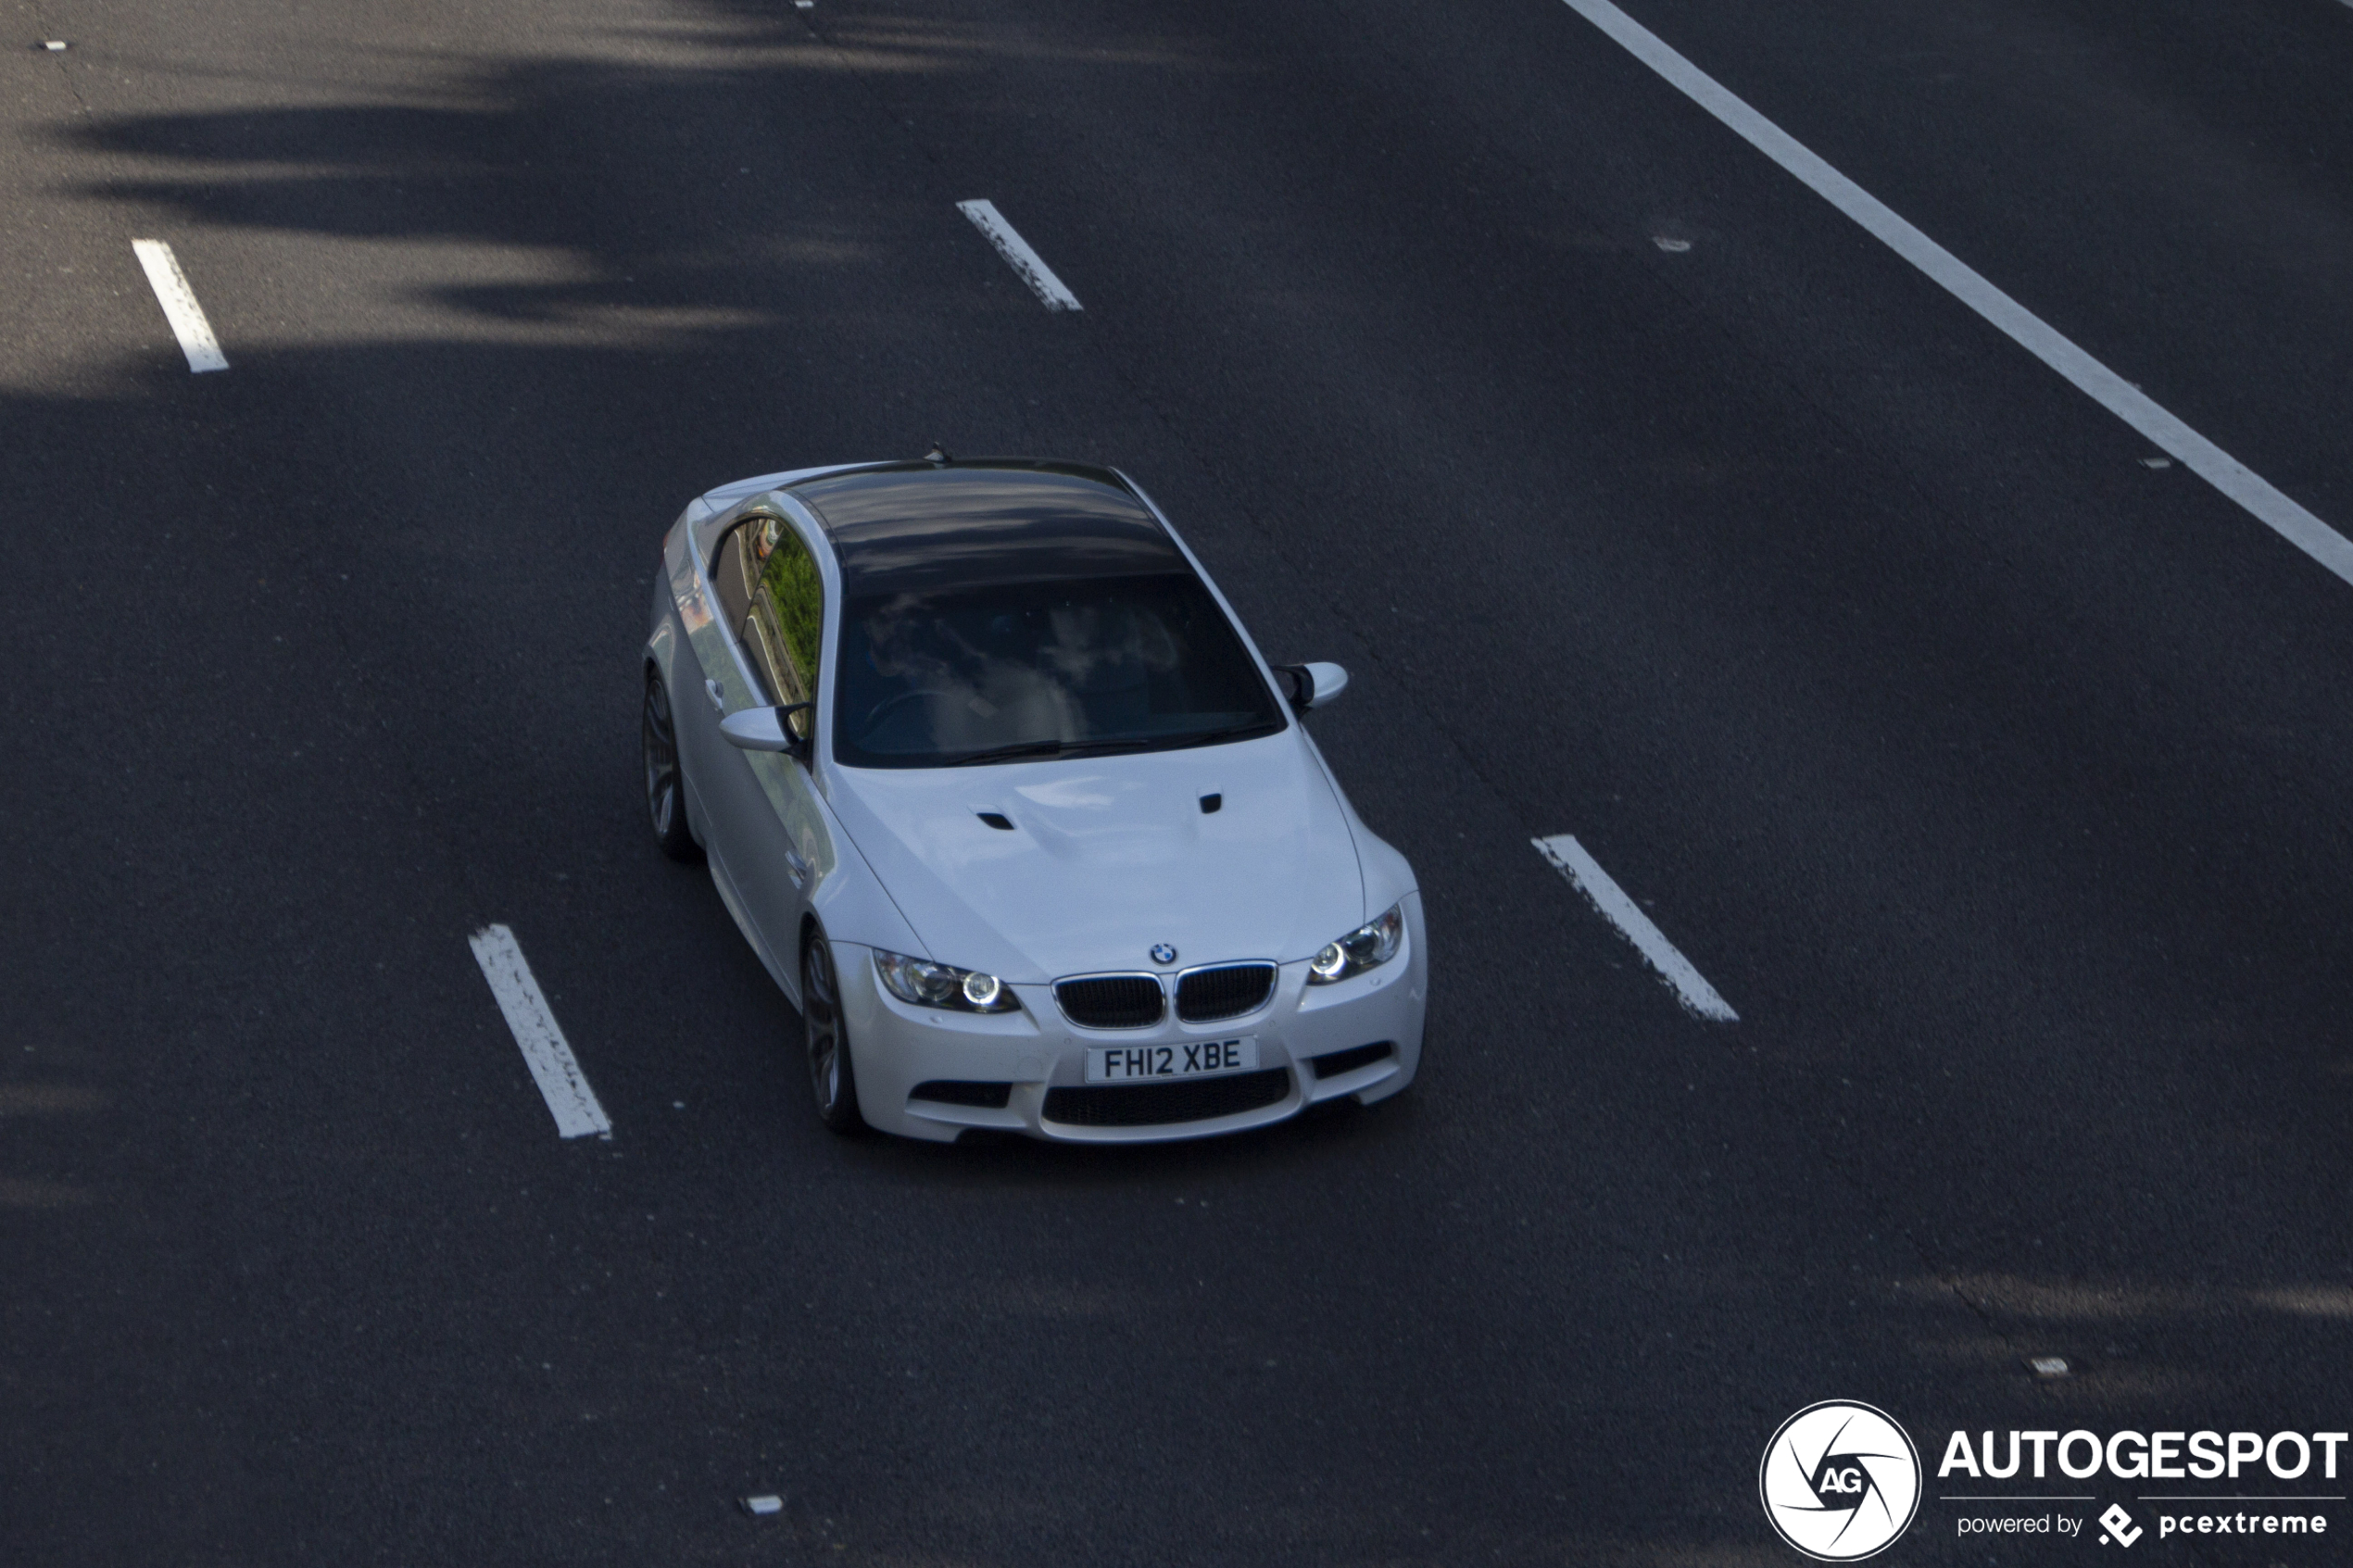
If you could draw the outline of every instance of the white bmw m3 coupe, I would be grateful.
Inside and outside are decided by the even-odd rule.
[[[1361,822],[1300,720],[1345,686],[1339,666],[1269,667],[1166,518],[1118,471],[1030,460],[954,461],[937,451],[925,460],[792,470],[719,487],[691,503],[668,533],[645,655],[644,774],[653,834],[674,859],[706,858],[722,900],[799,1013],[816,1111],[826,1125],[944,1140],[984,1127],[1066,1141],[1146,1141],[1227,1133],[1278,1121],[1315,1102],[1393,1096],[1417,1071],[1428,973],[1422,907],[1408,861]]]

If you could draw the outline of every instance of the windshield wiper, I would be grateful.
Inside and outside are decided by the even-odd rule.
[[[1129,740],[1086,742],[1066,742],[1057,739],[1042,739],[1008,745],[958,756],[944,762],[946,766],[977,765],[1030,757],[1051,757],[1090,755],[1126,749],[1142,749],[1146,743]]]
[[[1245,723],[1164,736],[1145,736],[1089,741],[1065,741],[1051,738],[1015,743],[954,757],[941,766],[978,765],[1034,757],[1068,757],[1174,749],[1277,733],[1280,726],[1272,721],[1262,720]]]
[[[1215,743],[1224,740],[1260,736],[1278,733],[1279,725],[1270,721],[1262,720],[1236,725],[1155,738],[1144,744],[1151,750],[1175,749]]]

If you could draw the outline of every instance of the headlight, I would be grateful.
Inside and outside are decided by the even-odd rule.
[[[876,971],[887,988],[897,997],[911,1004],[975,1013],[1001,1013],[1018,1010],[1018,1000],[998,977],[877,949],[874,954]]]
[[[1351,978],[1391,960],[1401,946],[1403,925],[1401,904],[1355,931],[1324,946],[1310,960],[1309,985],[1330,984]]]

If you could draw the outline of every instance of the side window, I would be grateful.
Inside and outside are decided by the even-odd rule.
[[[778,519],[753,516],[730,533],[719,556],[716,588],[730,626],[771,704],[783,705],[816,700],[823,618],[822,586],[815,563],[798,535]]]

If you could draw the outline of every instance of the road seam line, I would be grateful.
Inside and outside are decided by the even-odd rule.
[[[991,245],[1051,311],[1081,311],[1079,301],[987,198],[958,202],[959,210],[987,237]]]
[[[1692,101],[1847,216],[2030,353],[2340,579],[2353,584],[2353,543],[2183,422],[1856,184],[1606,0],[1563,1]]]
[[[230,365],[170,245],[154,239],[134,239],[132,245],[193,373],[226,370]]]
[[[612,1126],[573,1055],[509,926],[493,923],[469,938],[471,947],[563,1139],[593,1135],[609,1135]]]
[[[1738,1022],[1737,1013],[1571,835],[1532,838],[1531,842],[1642,955],[1692,1013],[1715,1022]]]

